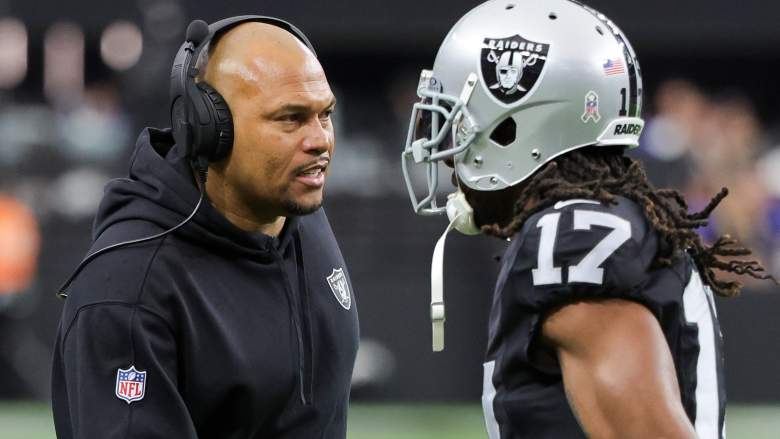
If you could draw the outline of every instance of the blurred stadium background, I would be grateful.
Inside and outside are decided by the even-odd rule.
[[[301,27],[314,42],[338,99],[336,153],[325,204],[351,272],[361,315],[362,343],[355,374],[349,438],[485,438],[478,402],[481,390],[481,364],[492,284],[498,265],[491,260],[504,246],[496,240],[452,236],[447,255],[448,345],[445,353],[431,354],[428,315],[429,260],[435,240],[444,228],[444,219],[417,219],[410,210],[397,163],[420,69],[431,67],[437,46],[454,22],[479,1],[364,0],[317,2],[139,0],[112,2],[92,0],[0,0],[0,438],[52,438],[49,379],[53,339],[62,305],[53,292],[88,249],[92,217],[107,179],[124,175],[136,133],[144,126],[168,126],[168,73],[189,19],[213,20],[239,14],[263,14],[284,17]],[[780,273],[780,98],[780,34],[777,27],[780,3],[755,0],[694,0],[688,1],[594,0],[589,3],[616,21],[632,40],[644,70],[646,130],[637,154],[657,185],[683,189],[696,209],[724,184],[732,190],[703,236],[728,230],[755,249],[758,256],[776,275]],[[718,301],[726,348],[730,409],[727,423],[731,438],[780,438],[780,290],[768,284],[749,283],[740,298]]]

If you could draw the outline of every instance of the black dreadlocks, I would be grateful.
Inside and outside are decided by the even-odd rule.
[[[642,207],[647,218],[658,234],[659,246],[653,263],[654,267],[670,266],[675,256],[687,250],[707,284],[720,296],[733,297],[738,295],[742,286],[740,282],[720,279],[715,274],[716,269],[760,279],[769,279],[777,282],[757,260],[724,260],[719,257],[738,257],[750,255],[751,250],[738,244],[736,240],[724,234],[713,245],[706,245],[695,229],[707,225],[709,215],[728,194],[726,187],[715,195],[702,211],[690,214],[685,200],[679,191],[671,189],[656,189],[648,180],[639,162],[623,155],[621,151],[613,149],[585,149],[571,152],[552,160],[518,190],[512,218],[505,227],[495,223],[482,226],[483,233],[501,238],[508,238],[514,235],[527,219],[536,212],[552,205],[557,201],[574,198],[586,198],[613,204],[618,195],[632,200]]]

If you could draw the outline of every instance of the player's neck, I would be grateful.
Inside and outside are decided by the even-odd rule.
[[[521,188],[518,185],[497,191],[477,191],[466,188],[462,189],[466,195],[469,202],[475,210],[476,219],[478,226],[496,224],[500,227],[504,227],[510,223],[514,217],[515,205],[520,194]],[[525,207],[529,206],[528,202]]]

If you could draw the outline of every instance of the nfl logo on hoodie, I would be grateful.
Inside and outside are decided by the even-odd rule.
[[[120,399],[124,400],[129,404],[143,399],[145,394],[146,371],[138,371],[133,365],[128,369],[118,369],[117,373],[115,394]]]

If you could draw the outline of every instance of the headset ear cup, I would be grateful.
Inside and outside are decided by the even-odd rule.
[[[206,83],[202,81],[196,84],[206,99],[213,124],[213,131],[211,136],[205,136],[212,145],[209,149],[208,159],[212,162],[218,161],[227,157],[232,149],[234,136],[232,114],[227,103],[217,90]]]

